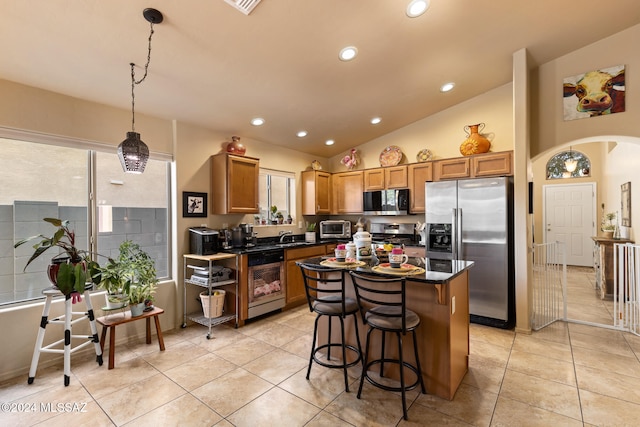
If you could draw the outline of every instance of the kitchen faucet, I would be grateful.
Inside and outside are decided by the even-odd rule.
[[[280,243],[283,243],[287,235],[292,235],[292,231],[291,231],[284,230],[279,232],[280,239]]]

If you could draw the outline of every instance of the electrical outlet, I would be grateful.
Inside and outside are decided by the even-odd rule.
[[[298,224],[298,228],[303,228],[304,226],[302,221],[299,221]]]
[[[456,309],[455,302],[455,297],[454,295],[451,299],[451,313],[452,315],[455,314]]]

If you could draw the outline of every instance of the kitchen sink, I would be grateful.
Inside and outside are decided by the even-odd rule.
[[[290,242],[286,243],[279,243],[275,244],[276,247],[283,248],[289,248],[294,247],[307,245],[307,243],[305,242]]]

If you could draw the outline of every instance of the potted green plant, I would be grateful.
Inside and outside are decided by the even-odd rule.
[[[99,264],[91,259],[89,251],[78,249],[75,244],[75,232],[70,226],[70,221],[53,218],[44,218],[44,221],[54,226],[56,230],[50,238],[40,234],[23,239],[14,244],[14,249],[28,242],[39,239],[33,246],[35,250],[25,265],[24,270],[36,259],[49,249],[56,248],[63,251],[53,257],[47,270],[49,279],[67,298],[74,292],[83,293],[89,276],[96,284],[99,279],[94,279]]]
[[[123,280],[122,291],[127,296],[133,316],[142,314],[146,300],[152,300],[158,283],[157,274],[155,267],[155,262],[151,256],[141,248],[139,244],[126,240],[120,244],[119,249],[120,253],[117,261]]]
[[[305,235],[305,242],[310,243],[315,243],[316,241],[316,235],[315,231],[316,223],[314,222],[312,223],[307,223],[307,225]]]
[[[271,215],[271,223],[275,225],[276,223],[277,225],[277,215],[278,209],[276,205],[274,205],[270,207]]]
[[[605,213],[604,211],[605,207],[602,203],[602,211],[603,211],[601,223],[601,230],[603,233],[604,237],[612,238],[616,228],[615,219],[616,221],[617,213],[615,212],[611,212]]]
[[[111,309],[122,307],[128,303],[131,307],[133,315],[139,308],[135,306],[152,299],[157,283],[155,264],[153,260],[137,243],[127,240],[121,243],[119,247],[119,255],[117,259],[110,258],[104,266],[98,267],[96,275],[100,277],[98,286],[107,291],[107,307]],[[140,308],[144,309],[144,305]]]
[[[105,296],[106,306],[109,309],[115,309],[124,307],[127,303],[128,299],[123,290],[125,285],[128,280],[123,269],[123,264],[121,264],[116,260],[109,258],[106,264],[97,268],[96,274],[98,281],[98,287],[103,289],[107,292]]]

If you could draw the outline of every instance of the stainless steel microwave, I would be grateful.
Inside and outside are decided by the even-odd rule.
[[[391,189],[393,190],[369,191],[363,193],[363,206],[365,215],[407,215],[409,210],[409,189]]]
[[[340,238],[351,239],[351,222],[346,220],[328,220],[320,222],[320,239],[329,238]]]

